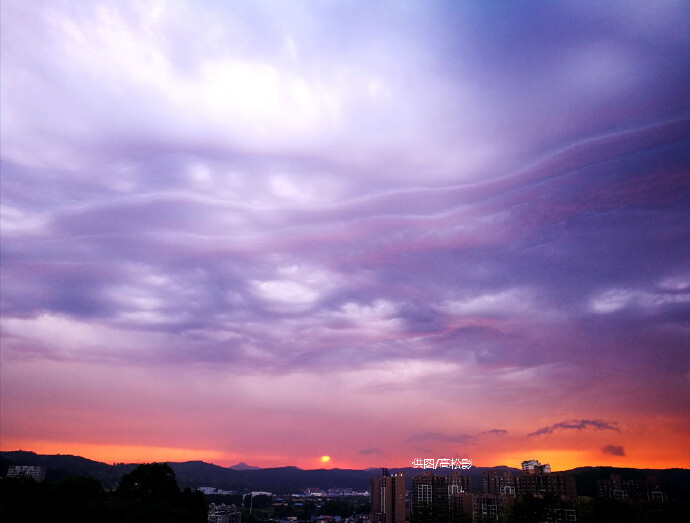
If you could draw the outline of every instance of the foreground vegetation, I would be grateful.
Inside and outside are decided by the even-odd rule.
[[[106,491],[98,480],[90,477],[73,477],[55,484],[47,482],[38,483],[30,477],[0,478],[0,521],[53,521],[90,522],[97,521],[105,523],[174,522],[207,522],[207,506],[202,493],[188,489],[180,490],[173,471],[167,464],[153,463],[139,466],[131,472],[123,475],[116,490]]]

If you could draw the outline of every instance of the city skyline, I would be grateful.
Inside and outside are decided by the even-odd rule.
[[[81,455],[104,462],[201,460],[227,466],[240,462],[262,467],[340,468],[403,467],[417,458],[469,458],[479,466],[515,465],[533,457],[559,471],[585,465],[649,468],[690,467],[690,332],[690,30],[690,4],[683,2],[560,2],[556,3],[370,2],[66,2],[1,2],[0,118],[1,284],[0,449]]]

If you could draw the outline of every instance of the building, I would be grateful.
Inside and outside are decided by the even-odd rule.
[[[388,470],[384,468],[381,476],[371,478],[370,485],[371,513],[371,521],[378,523],[405,523],[406,519],[405,508],[405,479],[403,473],[398,473],[391,475]]]
[[[450,476],[446,476],[447,491],[449,496],[455,494],[470,492],[471,488],[471,478],[458,472],[453,472]]]
[[[598,480],[598,487],[599,495],[603,497],[607,497],[619,500],[662,502],[666,502],[668,499],[666,492],[662,489],[658,481],[653,477],[648,477],[647,480],[624,480],[618,475],[612,474],[608,480]]]
[[[197,488],[202,494],[209,495],[214,495],[212,494],[221,495],[230,495],[235,494],[235,491],[227,490],[211,487],[201,486]]]
[[[512,504],[516,501],[514,496],[503,494],[493,494],[465,492],[451,496],[448,523],[463,522],[461,523],[480,522],[485,523],[489,521],[503,521],[502,517],[510,508]]]
[[[487,520],[498,521],[500,514],[506,510],[515,499],[511,496],[498,494],[473,494],[472,521],[485,521]]]
[[[554,507],[546,507],[542,516],[544,523],[577,523],[577,514],[574,500],[566,499],[560,499]]]
[[[489,471],[485,471],[482,475],[482,489],[483,493],[488,494],[501,495],[503,494],[515,497],[517,490],[517,480],[515,475],[508,471],[501,472],[499,471],[491,470]]]
[[[519,497],[525,494],[542,495],[548,492],[554,493],[561,498],[575,499],[576,495],[576,485],[574,476],[563,472],[551,473],[549,464],[540,465],[538,461],[534,460],[522,463],[523,474],[517,478],[516,487],[516,493]]]
[[[550,465],[548,464],[541,465],[538,460],[527,460],[522,462],[522,467],[523,473],[542,473],[546,474],[551,472]]]
[[[412,515],[415,521],[427,521],[432,522],[443,521],[447,521],[447,517],[449,501],[446,480],[444,476],[436,476],[431,470],[425,470],[421,475],[412,477],[412,489],[410,501]]]
[[[45,479],[47,468],[42,466],[10,466],[8,470],[7,477],[18,477],[25,476],[32,477],[36,482],[41,482]]]
[[[423,475],[412,477],[411,510],[416,521],[443,522],[452,520],[456,515],[464,510],[462,494],[468,493],[471,489],[471,477],[462,475],[458,472],[454,472],[449,476],[437,476],[428,470],[424,470]]]
[[[216,504],[211,504],[209,507],[208,515],[207,519],[208,523],[241,523],[241,511],[234,506],[236,505]]]

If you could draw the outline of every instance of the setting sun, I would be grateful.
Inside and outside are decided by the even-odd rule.
[[[321,457],[321,461],[324,463],[329,463],[331,458],[328,456],[325,455]]]

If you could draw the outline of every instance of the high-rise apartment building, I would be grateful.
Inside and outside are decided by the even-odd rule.
[[[541,465],[537,460],[522,461],[522,467],[523,473],[517,480],[517,495],[520,496],[529,493],[535,495],[542,495],[548,492],[554,493],[563,498],[575,499],[576,495],[576,485],[574,476],[563,472],[552,473],[548,464]]]
[[[501,471],[490,470],[484,472],[482,476],[482,491],[487,494],[516,496],[517,484],[516,477],[512,472],[506,471],[501,472]]]
[[[668,500],[668,495],[657,480],[653,477],[648,477],[647,480],[629,479],[623,479],[618,475],[612,474],[608,480],[597,480],[599,493],[600,497],[607,497],[620,500],[624,500],[658,502],[664,502]]]
[[[422,475],[412,477],[411,507],[413,521],[436,522],[445,522],[454,520],[455,513],[462,510],[462,495],[470,491],[471,483],[470,477],[454,472],[449,476],[437,476],[429,470],[425,470]]]
[[[7,477],[15,477],[26,476],[31,477],[38,482],[41,482],[45,479],[47,468],[43,466],[10,466],[7,473]]]
[[[384,468],[381,476],[371,478],[370,485],[371,511],[371,518],[372,522],[381,523],[405,523],[406,519],[405,508],[405,481],[403,473],[398,473],[391,475],[388,470]]]

